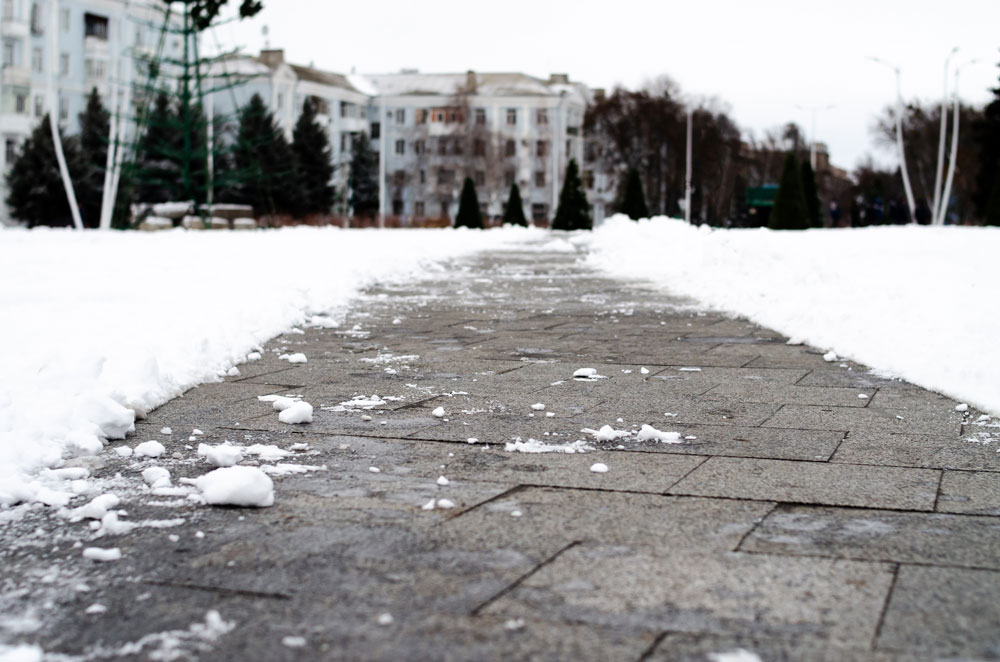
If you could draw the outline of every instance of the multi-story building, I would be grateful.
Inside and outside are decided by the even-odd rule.
[[[401,218],[454,218],[464,177],[473,178],[484,215],[502,216],[512,182],[518,182],[527,217],[542,222],[553,217],[566,167],[572,157],[584,168],[583,117],[590,98],[589,89],[559,73],[542,80],[520,73],[496,73],[424,74],[413,71],[378,75],[338,74],[285,62],[282,50],[264,50],[259,57],[234,59],[221,66],[229,73],[250,76],[247,83],[224,95],[216,95],[215,109],[244,104],[255,92],[265,100],[288,137],[307,97],[316,100],[321,121],[328,129],[335,165],[334,186],[343,191],[346,187],[353,142],[361,132],[367,134],[378,153],[384,180],[383,213]],[[585,170],[584,175],[597,221],[604,217],[607,200],[594,186],[594,177]]]
[[[110,86],[121,81],[123,58],[131,53],[151,53],[156,49],[160,26],[164,20],[163,3],[146,0],[0,0],[0,173],[4,173],[20,145],[48,110],[48,80],[51,73],[57,91],[55,112],[62,128],[68,135],[78,132],[77,117],[84,108],[87,95],[95,86],[109,107]],[[170,34],[164,46],[165,53],[174,56],[181,50],[180,38]],[[0,178],[0,222],[10,222],[3,201],[6,197],[5,185]],[[115,85],[121,95],[120,85]]]

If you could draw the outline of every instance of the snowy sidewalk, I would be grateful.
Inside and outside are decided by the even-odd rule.
[[[132,532],[107,531],[94,541],[84,523],[70,526],[41,506],[3,530],[3,634],[76,659],[404,660],[827,660],[895,662],[951,657],[993,659],[1000,651],[1000,455],[992,422],[932,392],[870,375],[864,366],[837,361],[750,323],[684,308],[691,302],[586,271],[573,254],[528,247],[467,258],[404,288],[369,289],[340,328],[307,330],[278,337],[240,375],[195,389],[150,414],[127,444],[156,439],[167,448],[159,460],[119,457],[109,448],[91,470],[111,483],[157,465],[170,471],[174,487],[122,492]],[[196,450],[227,441],[244,448],[245,464],[267,464],[275,482],[275,506],[259,509],[210,508],[185,498],[180,479],[198,477],[212,468]],[[302,398],[313,406],[312,423],[285,424],[264,395]],[[121,549],[121,560],[105,563],[82,560],[76,544]]]

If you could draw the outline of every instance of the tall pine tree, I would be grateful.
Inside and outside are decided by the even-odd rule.
[[[782,175],[771,212],[768,225],[772,229],[805,229],[809,227],[809,213],[803,187],[801,170],[793,152],[789,152],[786,156]]]
[[[811,227],[822,227],[821,203],[819,197],[817,184],[814,171],[809,160],[804,160],[801,166],[801,177],[809,221]]]
[[[318,122],[316,104],[311,98],[307,98],[293,132],[292,148],[296,157],[302,190],[302,211],[307,214],[314,213],[324,214],[330,212],[334,199],[334,190],[331,180],[333,175],[332,152],[326,132]]]
[[[990,225],[1000,225],[1000,162],[1000,82],[997,87],[991,90],[993,97],[983,110],[982,116],[973,127],[979,146],[979,172],[977,177],[975,194],[973,199],[980,214]]]
[[[78,115],[80,128],[79,141],[81,153],[81,169],[74,184],[83,222],[86,227],[95,227],[99,225],[107,157],[110,115],[104,106],[95,86],[88,96],[85,110]]]
[[[637,170],[631,167],[628,172],[625,181],[625,185],[620,197],[620,201],[618,207],[618,211],[629,216],[633,220],[650,217],[642,186],[641,179]]]
[[[995,226],[1000,226],[1000,161],[998,161],[995,167],[995,175],[994,182],[990,196],[988,199],[985,214],[985,224]]]
[[[153,108],[148,117],[144,134],[139,145],[136,167],[133,179],[134,197],[137,202],[152,203],[182,200],[183,190],[181,179],[180,157],[182,140],[181,131],[167,93],[160,91],[155,98]]]
[[[524,213],[522,201],[517,183],[513,181],[510,191],[503,217],[503,224],[517,225],[527,227],[528,223]]]
[[[483,229],[483,221],[473,180],[467,176],[463,183],[463,187],[461,192],[458,213],[455,220],[455,227],[466,227],[479,229]]]
[[[60,174],[47,113],[25,141],[6,174],[8,193],[6,201],[12,216],[27,223],[29,227],[40,226],[63,226],[72,225],[72,218],[64,186]],[[63,139],[63,149],[71,179],[78,179],[82,170],[78,142],[75,138]]]
[[[378,166],[378,154],[371,148],[367,135],[361,132],[352,144],[352,150],[351,169],[349,179],[350,201],[354,216],[373,217],[378,213],[379,197],[379,189],[377,176]]]
[[[254,94],[250,101],[240,112],[239,129],[234,151],[234,157],[238,178],[242,183],[239,188],[242,199],[253,206],[256,214],[298,214],[301,201],[301,190],[297,176],[294,154],[284,134],[258,94]]]
[[[568,164],[562,189],[560,193],[558,206],[552,226],[553,229],[564,230],[591,230],[594,225],[590,213],[590,206],[587,201],[578,167],[575,159],[571,159]]]

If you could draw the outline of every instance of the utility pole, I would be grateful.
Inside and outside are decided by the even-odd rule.
[[[691,212],[691,196],[692,188],[691,184],[692,166],[692,138],[693,108],[689,108],[687,114],[686,137],[686,163],[685,186],[685,221],[690,224]]]
[[[829,104],[824,106],[806,106],[796,105],[796,109],[811,112],[810,142],[810,165],[815,172],[817,165],[817,155],[816,120],[817,112],[829,110],[835,107],[835,104]]]
[[[386,119],[384,103],[384,96],[380,96],[379,103],[380,151],[379,152],[379,194],[378,227],[384,229],[385,189],[385,176],[387,135],[388,123]]]
[[[47,93],[48,98],[49,122],[58,165],[69,205],[75,229],[82,230],[83,225],[75,193],[66,162],[58,127],[56,114],[60,112],[55,80],[59,58],[58,45],[58,32],[57,27],[59,23],[58,0],[50,0],[51,12],[50,18],[49,57],[50,67],[48,68]]]
[[[899,66],[891,64],[876,57],[870,57],[871,60],[889,67],[894,71],[896,78],[897,103],[896,112],[896,128],[898,155],[911,222],[915,224],[915,206],[914,199],[906,165],[902,127],[903,101],[901,91],[901,71]]]
[[[940,121],[939,138],[937,160],[932,208],[932,217],[935,224],[940,204],[947,127],[948,93],[947,88],[949,64],[951,59],[960,48],[956,46],[951,51],[945,60],[943,76],[943,87],[940,114]]]

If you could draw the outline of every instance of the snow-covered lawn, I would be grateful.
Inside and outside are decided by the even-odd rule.
[[[76,233],[64,230],[0,230],[0,348],[0,504],[30,499],[59,499],[33,478],[39,469],[56,466],[65,453],[98,451],[102,438],[121,438],[132,425],[133,411],[148,411],[199,383],[214,380],[245,361],[254,348],[295,325],[308,324],[314,316],[334,316],[364,285],[387,279],[401,279],[418,269],[434,269],[433,261],[542,235],[540,230],[507,229],[487,232],[445,230],[343,231],[336,229],[297,228],[263,232]],[[321,317],[312,322],[331,325],[332,319]]]
[[[1000,228],[945,227],[937,228],[912,226],[782,232],[764,230],[715,230],[693,227],[667,217],[633,222],[622,216],[606,221],[592,236],[574,237],[573,243],[590,247],[588,263],[616,275],[646,279],[720,310],[733,312],[799,340],[868,365],[884,374],[899,377],[1000,415]]]

